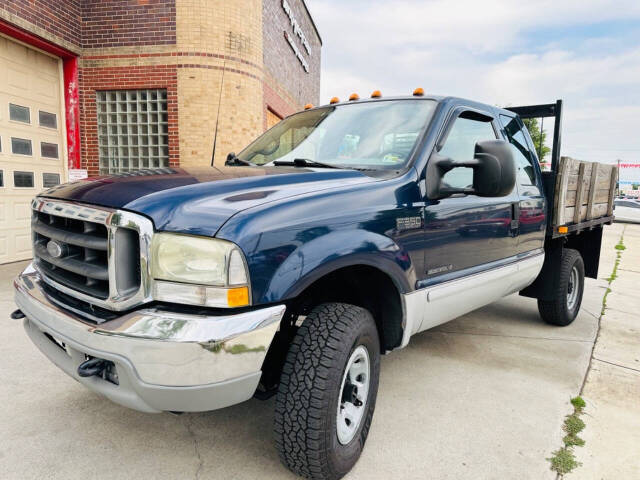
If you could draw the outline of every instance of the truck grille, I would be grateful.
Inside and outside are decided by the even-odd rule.
[[[106,300],[109,296],[108,249],[108,232],[106,226],[98,223],[73,219],[34,211],[32,222],[32,226],[34,246],[34,255],[42,272],[49,277],[57,282],[91,296]]]
[[[149,245],[150,234],[149,221],[129,213],[52,200],[38,199],[33,201],[32,225],[34,264],[45,281],[62,292],[93,304],[115,310],[120,310],[141,302],[147,296],[145,275],[147,252],[140,249]],[[146,238],[147,242],[141,242],[141,230]]]

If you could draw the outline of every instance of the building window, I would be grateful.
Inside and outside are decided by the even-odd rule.
[[[43,111],[39,111],[39,125],[42,127],[57,129],[57,118],[56,114],[50,113]]]
[[[267,125],[267,129],[270,129],[282,120],[282,118],[270,109],[267,109],[266,114]]]
[[[0,187],[4,187],[3,170],[0,170]]]
[[[30,111],[28,107],[26,107],[14,104],[9,104],[9,114],[10,120],[30,124]]]
[[[33,172],[14,171],[14,187],[23,188],[34,188],[34,176]]]
[[[43,173],[43,187],[45,188],[49,188],[60,184],[60,175],[57,173]]]
[[[12,153],[22,155],[32,155],[32,147],[31,140],[27,139],[17,138],[13,137],[11,138],[12,146]]]
[[[41,156],[46,158],[50,158],[57,159],[58,157],[58,145],[53,143],[41,142]]]
[[[101,91],[97,92],[98,138],[99,144],[99,165],[101,174],[124,172],[145,169],[165,168],[169,166],[167,90],[162,89],[150,89],[146,90],[137,90]]]

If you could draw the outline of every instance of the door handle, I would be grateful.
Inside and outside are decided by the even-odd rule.
[[[513,202],[511,205],[512,216],[511,225],[511,230],[517,230],[519,227],[520,209],[520,205],[519,201],[517,202]]]

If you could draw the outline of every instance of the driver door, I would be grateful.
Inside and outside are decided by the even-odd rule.
[[[420,330],[433,327],[492,301],[508,293],[508,272],[500,268],[510,263],[517,250],[517,222],[512,222],[518,200],[516,188],[509,195],[502,197],[482,197],[472,194],[457,194],[437,201],[427,201],[425,208],[425,275],[419,287],[427,289],[428,307]],[[456,108],[457,114],[451,115],[436,146],[440,144],[439,155],[461,161],[474,159],[476,142],[499,139],[498,125],[492,112]],[[473,186],[473,170],[469,168],[455,168],[445,174],[443,181],[452,187],[463,188]]]

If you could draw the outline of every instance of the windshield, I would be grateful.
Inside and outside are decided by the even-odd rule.
[[[238,155],[239,159],[263,166],[277,160],[276,164],[291,163],[298,159],[346,168],[383,169],[399,169],[405,165],[419,136],[428,123],[437,103],[432,100],[390,100],[324,107],[302,112],[285,119],[257,139]]]

